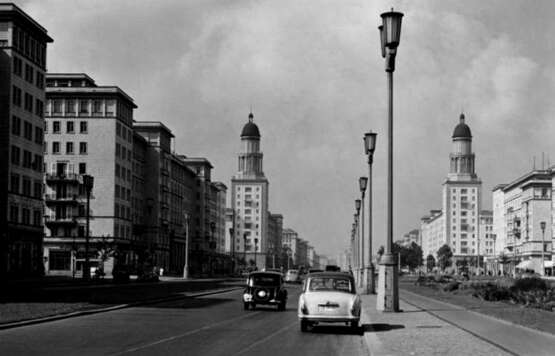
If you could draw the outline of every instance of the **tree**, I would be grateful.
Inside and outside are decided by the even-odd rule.
[[[426,263],[427,269],[428,272],[432,271],[436,264],[436,263],[435,259],[433,255],[429,254],[426,259]]]
[[[409,269],[413,270],[419,267],[423,264],[423,252],[420,246],[413,241],[409,246],[409,247],[404,249],[406,254],[406,259],[405,257],[406,264],[409,268]]]
[[[438,261],[437,261],[439,266],[442,271],[446,268],[450,266],[451,266],[452,262],[451,260],[453,255],[451,248],[446,244],[444,244],[444,245],[440,247],[438,251],[437,250]]]

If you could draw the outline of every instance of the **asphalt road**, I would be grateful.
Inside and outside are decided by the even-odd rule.
[[[244,311],[241,300],[242,290],[193,298],[185,298],[175,301],[141,307],[137,307],[0,331],[0,355],[173,355],[202,356],[223,355],[229,356],[242,355],[320,355],[369,355],[363,336],[352,333],[348,327],[332,325],[317,326],[309,333],[301,333],[295,310],[300,287],[289,287],[289,299],[286,312],[280,312],[274,307],[257,306],[256,310]]]

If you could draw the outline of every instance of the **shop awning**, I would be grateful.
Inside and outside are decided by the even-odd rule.
[[[533,260],[523,260],[525,261],[521,261],[516,267],[517,269],[528,270],[535,270],[535,264]]]

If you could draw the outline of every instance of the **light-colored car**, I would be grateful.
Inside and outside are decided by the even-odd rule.
[[[354,330],[358,331],[361,311],[361,301],[356,291],[354,278],[350,274],[343,272],[319,272],[308,274],[303,286],[302,293],[299,297],[298,308],[298,315],[300,322],[300,327],[303,332],[308,331],[308,327],[315,325],[321,322],[334,323],[340,322],[349,325]]]
[[[296,283],[300,281],[299,278],[299,274],[298,270],[292,269],[291,269],[286,272],[285,281],[287,283]]]

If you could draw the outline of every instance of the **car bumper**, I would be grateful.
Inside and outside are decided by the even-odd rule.
[[[303,320],[313,322],[344,322],[359,321],[361,317],[357,316],[330,316],[312,315],[298,314],[298,316],[299,320]]]

